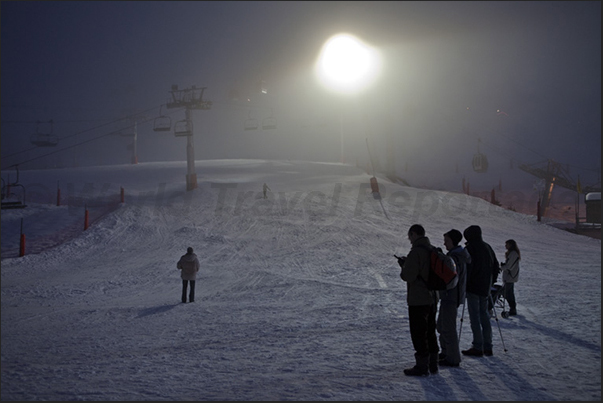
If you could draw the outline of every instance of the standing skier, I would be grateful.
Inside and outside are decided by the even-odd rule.
[[[397,258],[401,269],[400,278],[407,283],[407,301],[409,317],[409,324],[412,343],[415,351],[415,366],[403,370],[406,376],[425,376],[438,373],[438,354],[439,350],[436,331],[437,296],[435,292],[428,289],[423,279],[428,278],[430,254],[429,249],[431,245],[429,240],[425,235],[425,228],[419,224],[413,224],[408,231],[408,238],[411,243],[411,249],[407,257]]]
[[[449,290],[444,290],[438,291],[440,299],[440,303],[439,312],[437,320],[437,329],[439,333],[439,339],[441,350],[439,361],[440,366],[458,367],[461,361],[461,357],[457,332],[457,318],[458,308],[461,303],[465,304],[466,278],[466,264],[471,261],[471,257],[465,248],[459,244],[463,237],[460,231],[453,229],[444,234],[444,244],[448,252],[447,254],[453,258],[456,264],[458,281],[457,286]]]
[[[466,301],[473,335],[472,348],[462,351],[463,355],[480,357],[493,355],[492,344],[492,331],[488,306],[491,299],[491,288],[497,278],[500,266],[494,252],[489,244],[483,241],[481,227],[477,225],[471,225],[465,229],[463,234],[466,240],[466,248],[471,257],[471,262],[467,264]]]
[[[271,190],[265,182],[263,185],[263,198],[266,199],[267,197],[267,191],[271,191]]]
[[[187,301],[186,297],[188,285],[190,282],[189,302],[194,302],[195,294],[195,285],[197,272],[199,271],[200,265],[197,256],[193,252],[193,247],[187,247],[187,253],[181,257],[177,264],[177,268],[181,270],[182,286],[182,303],[186,303]]]

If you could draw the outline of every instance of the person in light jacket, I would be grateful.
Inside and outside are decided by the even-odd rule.
[[[509,304],[509,315],[517,315],[516,304],[516,300],[514,290],[514,284],[518,281],[519,271],[519,262],[521,258],[520,252],[515,240],[510,239],[505,242],[506,253],[505,251],[505,262],[501,264],[502,273],[504,297]]]
[[[187,289],[190,282],[189,302],[194,302],[195,294],[195,285],[197,272],[199,271],[200,265],[197,256],[193,252],[193,247],[187,247],[187,253],[181,257],[177,264],[177,269],[181,270],[182,286],[182,303],[186,303]]]

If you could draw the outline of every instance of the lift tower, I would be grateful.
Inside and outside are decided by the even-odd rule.
[[[191,114],[191,110],[210,110],[212,102],[203,100],[203,96],[204,90],[208,87],[197,88],[193,86],[190,88],[179,90],[177,85],[172,85],[171,96],[167,103],[167,108],[185,108],[185,120],[177,123],[174,129],[175,136],[183,136],[187,137],[187,163],[186,186],[187,191],[197,188],[197,180],[194,163],[194,135]]]
[[[522,164],[518,167],[524,171],[544,180],[545,184],[543,191],[541,205],[542,215],[546,216],[549,206],[554,186],[556,185],[581,193],[598,192],[602,191],[600,187],[590,186],[581,186],[579,187],[577,183],[573,181],[569,174],[569,169],[560,163],[550,159],[546,161],[546,169],[533,165]]]

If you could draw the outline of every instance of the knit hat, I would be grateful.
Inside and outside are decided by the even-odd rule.
[[[192,247],[188,247],[187,249],[187,253],[190,254],[194,253],[193,252],[193,248]]]
[[[456,246],[462,241],[463,236],[460,231],[456,230],[457,229],[453,229],[444,234],[444,236],[448,236],[452,241],[455,247]]]

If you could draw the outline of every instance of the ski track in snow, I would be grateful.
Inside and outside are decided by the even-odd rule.
[[[196,191],[167,190],[159,204],[156,197],[134,197],[75,238],[40,253],[2,260],[2,400],[549,400],[600,400],[600,241],[572,234],[536,222],[530,217],[493,207],[487,202],[461,194],[431,192],[400,186],[379,178],[403,199],[383,199],[390,220],[383,215],[381,204],[369,193],[359,195],[370,177],[352,167],[333,164],[251,162],[243,163],[205,162],[207,170]],[[502,258],[504,240],[514,237],[522,248],[522,270],[517,292],[519,316],[492,321],[495,356],[486,358],[465,357],[459,369],[442,368],[437,376],[406,378],[401,371],[414,363],[407,318],[406,290],[393,254],[406,254],[409,248],[405,233],[413,222],[423,223],[432,242],[441,247],[441,234],[453,227],[461,229],[476,222],[482,226],[485,238]],[[180,304],[180,275],[174,264],[190,245],[194,247],[201,263],[194,304]],[[471,335],[468,312],[463,313],[461,349],[470,347]],[[220,189],[211,184],[234,182],[237,188],[228,189],[222,206],[218,201]],[[416,204],[423,195],[431,203],[448,203],[448,210]],[[264,180],[275,190],[265,201],[258,190]],[[181,170],[176,170],[174,182],[181,186]]]

